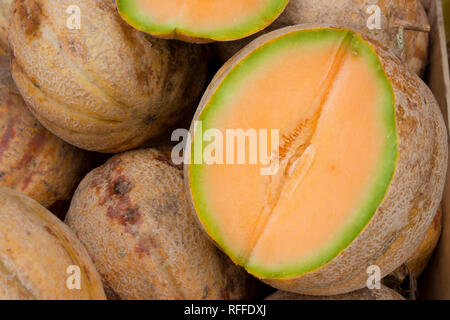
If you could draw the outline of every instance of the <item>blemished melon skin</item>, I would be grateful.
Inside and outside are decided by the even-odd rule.
[[[0,241],[0,300],[27,300],[31,299],[42,300],[80,300],[90,299],[101,300],[106,298],[100,278],[86,250],[68,227],[46,209],[30,198],[9,188],[1,186],[0,191]],[[79,289],[72,288],[66,284],[74,284],[70,277],[76,274],[68,269],[71,265],[79,267],[80,285]]]
[[[114,157],[105,164],[89,173],[79,186],[74,196],[66,221],[86,247],[103,279],[108,298],[116,299],[253,299],[262,287],[259,281],[251,277],[242,269],[236,266],[206,238],[197,224],[188,204],[183,183],[183,169],[172,164],[169,153],[152,149],[142,149],[121,154]]]
[[[422,75],[427,64],[428,52],[428,33],[411,30],[404,30],[404,46],[400,45],[397,38],[398,28],[390,27],[400,20],[418,27],[424,27],[429,26],[427,14],[419,0],[384,0],[380,1],[364,0],[340,0],[336,1],[322,0],[291,0],[282,15],[271,25],[261,33],[265,33],[288,26],[299,24],[326,24],[351,28],[364,33],[376,40],[398,57],[415,73]],[[212,45],[214,51],[223,63],[227,60],[257,36],[230,42],[219,42]],[[378,5],[381,10],[381,30],[369,30],[366,23],[371,15],[365,11],[372,4]]]
[[[29,196],[48,208],[57,202],[69,200],[73,191],[87,169],[91,159],[85,152],[63,141],[45,129],[29,111],[15,85],[11,76],[8,57],[0,57],[0,184],[12,188]]]
[[[366,288],[362,289],[352,292],[344,294],[332,296],[309,296],[297,294],[289,292],[282,291],[278,291],[267,297],[266,300],[332,300],[404,300],[406,299],[393,290],[385,286],[381,285],[381,289],[373,289],[373,290]]]
[[[0,55],[9,55],[9,51],[8,34],[8,24],[11,4],[13,0],[0,0]]]
[[[333,259],[316,270],[301,275],[288,278],[259,278],[276,289],[308,295],[335,295],[351,292],[365,287],[368,277],[367,268],[375,264],[381,269],[381,278],[391,273],[408,259],[423,239],[434,217],[442,197],[447,167],[448,147],[446,127],[439,107],[431,91],[417,75],[409,71],[396,56],[384,49],[373,40],[361,35],[369,44],[377,55],[394,92],[395,98],[395,117],[398,145],[398,157],[393,177],[383,200],[378,207],[370,221],[355,239]],[[246,56],[266,43],[289,33],[315,29],[327,28],[327,26],[307,25],[298,25],[280,29],[260,37],[252,42],[226,63],[218,72],[205,93],[197,110],[191,130],[192,136],[195,123],[210,99],[230,71],[244,60]],[[185,185],[189,193],[191,207],[195,210],[188,178]],[[189,164],[185,164],[185,177],[189,176]],[[202,224],[205,232],[209,235],[207,226]]]
[[[152,38],[130,27],[120,18],[114,0],[68,0],[54,1],[32,0],[13,1],[9,29],[9,37],[12,53],[12,71],[15,82],[32,112],[45,127],[64,140],[80,148],[98,152],[113,153],[135,148],[147,140],[164,133],[181,118],[190,107],[196,103],[203,90],[207,69],[206,48],[174,41],[168,41]],[[72,30],[67,27],[69,16],[66,12],[67,8],[74,5],[81,9],[81,28]]]

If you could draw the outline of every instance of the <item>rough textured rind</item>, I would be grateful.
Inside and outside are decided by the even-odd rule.
[[[283,14],[271,25],[263,33],[281,28],[298,24],[328,24],[352,28],[365,33],[385,46],[392,53],[398,56],[411,70],[420,75],[424,72],[427,63],[428,51],[428,33],[411,30],[404,30],[404,46],[400,45],[398,39],[399,30],[395,25],[403,22],[420,27],[429,26],[427,15],[419,0],[342,0],[338,1],[322,0],[291,0]],[[227,60],[257,36],[240,40],[214,44],[213,49],[222,61]],[[367,23],[372,13],[367,13],[366,9],[375,4],[381,8],[381,30],[368,30]]]
[[[414,254],[410,257],[406,263],[406,265],[410,271],[414,274],[417,279],[425,269],[439,241],[440,236],[442,228],[442,207],[440,206],[438,211],[434,218],[432,223],[427,232],[425,238],[420,245],[414,252]]]
[[[380,289],[371,290],[367,288],[362,289],[352,292],[344,294],[332,296],[308,296],[282,291],[278,291],[267,297],[266,300],[404,300],[406,299],[396,292],[382,285]]]
[[[29,112],[12,79],[9,67],[9,58],[0,56],[0,184],[12,188],[29,196],[48,208],[58,201],[69,200],[72,192],[81,178],[88,165],[88,158],[85,152],[72,146],[55,136],[40,125],[36,118]]]
[[[109,298],[134,299],[242,299],[253,298],[260,284],[257,280],[252,278],[242,269],[237,267],[210,242],[202,233],[189,209],[183,185],[183,176],[182,167],[176,166],[171,162],[168,151],[162,152],[152,149],[142,149],[115,156],[104,165],[94,170],[82,181],[75,194],[66,221],[89,251],[103,279]]]
[[[69,143],[84,149],[102,152],[118,152],[134,148],[145,141],[162,133],[183,116],[183,111],[195,104],[203,89],[207,68],[204,48],[175,41],[168,41],[151,38],[127,25],[118,15],[114,0],[61,0],[55,1],[33,0],[15,0],[12,5],[9,29],[9,37],[12,53],[12,71],[15,82],[32,112],[45,127]],[[81,29],[69,29],[67,25],[70,16],[65,9],[74,5],[81,9]]]
[[[11,4],[13,0],[0,0],[0,55],[9,55],[8,33],[8,25],[10,9]]]
[[[9,299],[13,300],[20,299],[106,299],[100,277],[86,251],[70,229],[48,211],[35,201],[16,191],[2,186],[0,190],[0,249],[0,300]],[[67,272],[69,266],[78,266],[80,273],[80,289],[70,290],[67,286],[73,271]]]
[[[407,276],[412,277],[414,281],[420,276],[425,269],[439,241],[442,228],[442,208],[440,205],[439,208],[433,220],[433,221],[420,245],[415,249],[411,257],[400,267],[395,270],[389,277],[394,279],[399,285],[403,282]]]
[[[442,197],[447,167],[448,148],[446,127],[438,105],[431,91],[418,76],[408,71],[397,57],[386,51],[372,41],[374,50],[378,55],[395,94],[395,114],[398,137],[398,158],[394,175],[384,199],[376,211],[371,220],[352,243],[330,262],[313,271],[297,277],[285,279],[260,279],[268,284],[281,290],[311,295],[334,295],[354,291],[365,287],[368,276],[366,271],[369,266],[375,265],[381,268],[381,277],[388,275],[408,259],[423,239],[428,228],[431,224]],[[314,25],[299,25],[278,30],[262,36],[250,44],[231,59],[220,69],[205,93],[194,118],[196,120],[226,75],[249,54],[266,43],[285,34],[298,31],[326,27]],[[189,175],[189,165],[185,165],[185,175]],[[194,207],[190,191],[190,205]],[[187,189],[191,191],[187,180]]]

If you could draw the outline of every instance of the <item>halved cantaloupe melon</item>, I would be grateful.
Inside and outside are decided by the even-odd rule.
[[[441,113],[431,92],[419,78],[405,69],[397,58],[350,30],[338,28],[294,26],[273,32],[254,41],[226,64],[218,73],[202,99],[191,129],[192,143],[188,144],[185,170],[192,204],[202,225],[211,238],[237,263],[262,280],[279,289],[307,294],[339,294],[364,287],[368,276],[365,269],[373,264],[379,266],[383,276],[390,273],[408,258],[420,242],[432,220],[442,195],[445,176],[447,153],[446,132]],[[260,174],[267,163],[250,164],[251,143],[244,145],[247,164],[220,164],[219,154],[230,156],[231,149],[236,163],[238,150],[226,133],[229,129],[256,130],[279,130],[280,142],[278,151],[271,154],[270,162],[279,164],[273,175]],[[223,134],[226,151],[215,150],[219,144],[207,141],[209,128]],[[200,155],[209,153],[219,162],[199,162]]]
[[[183,40],[189,42],[199,42],[222,41],[239,39],[255,33],[265,28],[279,16],[287,4],[289,0],[117,0],[117,6],[122,17],[131,25],[140,30],[161,38]]]

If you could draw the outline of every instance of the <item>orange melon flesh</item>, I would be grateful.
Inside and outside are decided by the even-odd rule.
[[[280,129],[279,170],[275,175],[263,176],[260,170],[265,164],[248,164],[191,164],[188,168],[188,176],[192,198],[197,214],[206,231],[233,260],[258,277],[277,278],[297,276],[315,269],[329,261],[354,240],[371,218],[386,192],[393,174],[397,157],[393,91],[371,46],[357,35],[342,29],[315,29],[282,36],[260,47],[240,62],[223,80],[198,117],[205,131],[212,128],[218,129],[226,137],[226,129]],[[193,163],[195,146],[201,138],[199,129],[194,127],[194,137],[190,152]],[[246,143],[246,156],[250,151],[250,144]]]
[[[383,144],[383,130],[377,117],[377,88],[375,83],[366,76],[370,71],[361,59],[349,59],[343,66],[325,105],[322,116],[310,145],[315,154],[307,173],[292,193],[282,195],[253,252],[249,263],[273,264],[278,260],[284,262],[292,262],[292,252],[305,257],[313,256],[317,247],[324,247],[337,236],[337,232],[344,227],[346,222],[355,214],[354,209],[364,200],[364,195],[368,192],[367,187],[374,178],[378,162],[382,158]],[[364,95],[355,95],[354,92],[364,92]],[[282,246],[285,241],[290,246]],[[303,213],[297,215],[297,210]]]
[[[119,11],[126,21],[136,28],[154,35],[166,36],[170,34],[181,34],[187,37],[202,38],[214,40],[230,40],[244,37],[263,29],[276,19],[283,10],[288,1],[283,0],[160,0],[117,0]]]

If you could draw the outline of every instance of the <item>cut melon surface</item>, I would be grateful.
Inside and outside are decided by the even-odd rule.
[[[199,219],[209,235],[236,263],[245,267],[250,273],[261,278],[284,278],[295,277],[316,269],[332,260],[354,240],[367,224],[384,198],[394,173],[397,159],[397,138],[394,107],[394,91],[372,46],[355,33],[344,29],[312,29],[289,32],[264,43],[240,60],[214,88],[213,93],[201,103],[204,107],[198,112],[196,120],[202,122],[202,132],[193,126],[193,140],[188,153],[192,164],[187,166],[190,193]],[[195,145],[202,143],[204,150],[209,143],[200,142],[203,133],[209,129],[217,129],[226,137],[226,129],[280,130],[279,169],[275,175],[262,175],[260,170],[268,164],[194,164]],[[247,142],[246,154],[251,151]]]
[[[225,41],[239,39],[255,33],[270,25],[282,12],[289,0],[117,0],[118,9],[121,15],[129,24],[138,29],[158,37],[183,40],[193,42]]]

